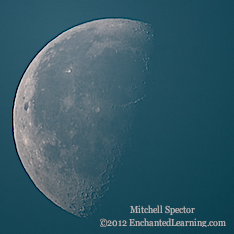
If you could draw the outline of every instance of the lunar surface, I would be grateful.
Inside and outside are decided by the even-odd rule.
[[[101,199],[108,189],[123,154],[124,147],[128,144],[131,134],[132,121],[137,112],[138,106],[146,99],[145,87],[148,81],[149,54],[153,39],[153,33],[150,25],[139,21],[123,19],[103,19],[86,23],[72,28],[61,34],[45,46],[32,61],[22,78],[16,94],[13,113],[14,136],[19,157],[28,174],[36,186],[44,195],[61,208],[79,217],[85,217],[93,213]]]

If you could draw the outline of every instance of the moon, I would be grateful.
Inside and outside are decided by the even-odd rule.
[[[101,199],[108,190],[116,169],[121,160],[125,148],[131,137],[133,119],[146,96],[145,88],[149,79],[148,71],[149,67],[149,56],[153,40],[153,32],[150,25],[139,21],[126,19],[101,19],[78,25],[64,32],[48,43],[36,56],[28,67],[22,78],[16,93],[13,112],[13,125],[15,142],[19,157],[26,171],[37,188],[49,199],[58,206],[70,213],[80,217],[85,217],[92,214],[96,209]]]

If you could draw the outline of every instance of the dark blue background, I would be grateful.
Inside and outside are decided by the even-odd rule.
[[[78,0],[42,0],[38,1],[32,0],[17,1],[13,0],[0,0],[0,108],[1,112],[0,131],[1,162],[0,175],[0,233],[6,234],[51,233],[165,233],[233,233],[234,185],[233,180],[234,156],[234,44],[234,6],[233,1],[201,0],[197,1],[151,0],[101,0],[97,1],[91,0],[82,1]],[[91,20],[110,17],[121,17],[140,20],[151,23],[154,27],[156,48],[151,62],[153,79],[148,91],[148,96],[134,125],[135,133],[123,165],[118,171],[119,175],[104,199],[103,204],[94,215],[87,219],[81,219],[69,214],[56,206],[37,190],[22,166],[15,148],[12,131],[12,108],[17,87],[24,72],[31,60],[49,41],[68,28]],[[145,217],[149,220],[168,219],[170,215],[154,214],[148,215],[130,214],[130,205],[139,205],[155,207],[159,205],[175,207],[196,207],[195,214],[191,215],[174,214],[175,220],[224,220],[228,226],[203,228],[199,227],[121,227],[99,228],[101,218],[121,220],[132,218],[140,221]]]

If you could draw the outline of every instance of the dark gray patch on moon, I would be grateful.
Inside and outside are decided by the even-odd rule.
[[[122,19],[104,19],[87,23],[73,28],[63,33],[46,45],[33,60],[24,75],[18,88],[15,100],[13,117],[14,125],[14,135],[19,156],[27,172],[39,190],[58,206],[71,213],[80,217],[84,217],[94,212],[100,199],[108,189],[124,148],[131,136],[131,124],[139,103],[145,98],[145,86],[147,79],[149,52],[153,35],[150,25],[137,21]]]

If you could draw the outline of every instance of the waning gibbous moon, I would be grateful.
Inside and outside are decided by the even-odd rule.
[[[116,168],[121,159],[124,147],[131,137],[131,125],[139,104],[143,102],[146,96],[145,87],[148,81],[149,55],[153,39],[153,33],[150,25],[139,21],[124,19],[102,19],[86,23],[72,28],[62,33],[44,47],[33,60],[27,69],[22,78],[16,94],[13,113],[13,120],[14,136],[19,157],[23,165],[33,182],[40,191],[55,204],[68,212],[80,217],[85,217],[91,214],[96,210],[96,206],[108,189]]]

